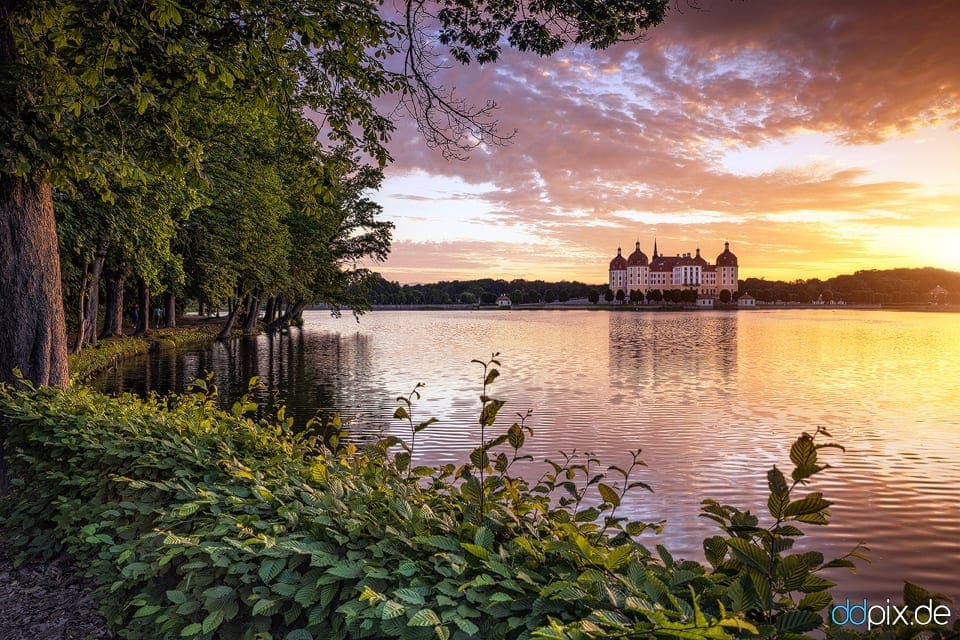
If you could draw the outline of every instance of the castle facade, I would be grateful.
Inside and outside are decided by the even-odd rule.
[[[715,297],[725,288],[732,294],[738,290],[738,258],[729,250],[729,242],[725,242],[725,248],[713,265],[701,257],[699,247],[694,255],[687,253],[668,256],[658,253],[656,241],[651,259],[642,252],[638,241],[634,252],[627,258],[623,258],[620,247],[609,265],[609,287],[615,293],[621,290],[628,299],[632,290],[646,294],[648,290],[695,289],[700,297]]]

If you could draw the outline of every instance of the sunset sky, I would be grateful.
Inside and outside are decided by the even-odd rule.
[[[395,159],[377,199],[396,226],[391,256],[376,268],[388,279],[408,283],[487,277],[605,282],[607,266],[620,244],[628,255],[637,240],[649,256],[656,237],[660,250],[670,255],[700,249],[711,262],[728,240],[741,265],[740,276],[785,279],[825,277],[867,268],[934,266],[960,271],[960,2],[921,0],[700,0],[698,10],[676,2],[664,24],[650,32],[647,40],[597,52],[582,46],[545,59],[508,51],[496,66],[452,68],[443,83],[476,102],[495,99],[502,131],[518,130],[510,146],[476,150],[468,161],[448,161],[427,147],[411,122],[402,120],[390,148]]]

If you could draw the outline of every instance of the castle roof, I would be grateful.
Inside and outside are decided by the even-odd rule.
[[[718,266],[737,266],[737,257],[729,249],[729,242],[725,242],[725,250],[717,257],[716,264]]]
[[[643,266],[648,265],[648,258],[641,250],[639,241],[637,241],[635,251],[631,254],[627,260],[627,266]]]
[[[626,270],[627,266],[627,261],[622,256],[621,250],[618,246],[617,256],[613,258],[610,262],[609,268],[611,271]]]

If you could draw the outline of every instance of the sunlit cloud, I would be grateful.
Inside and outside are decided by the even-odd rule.
[[[960,54],[960,5],[930,1],[905,4],[882,0],[739,3],[703,1],[704,10],[675,13],[643,43],[618,46],[602,53],[576,47],[551,60],[508,52],[500,64],[483,68],[455,67],[445,71],[444,82],[476,101],[496,99],[504,129],[519,129],[510,146],[483,149],[466,162],[448,162],[419,142],[411,121],[401,121],[392,150],[396,160],[378,199],[397,226],[394,251],[382,270],[388,278],[422,282],[449,272],[465,277],[567,277],[601,283],[616,246],[641,241],[649,254],[654,238],[681,251],[733,242],[745,276],[821,277],[863,268],[957,264],[946,252],[928,250],[944,237],[955,238],[960,218]],[[473,252],[484,247],[491,259],[475,258]],[[894,243],[897,232],[910,243]]]

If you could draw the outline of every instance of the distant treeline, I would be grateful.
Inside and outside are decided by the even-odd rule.
[[[862,270],[850,275],[840,275],[826,280],[812,279],[789,282],[750,278],[740,281],[740,291],[749,293],[760,301],[767,302],[777,301],[807,303],[819,300],[826,302],[843,301],[849,304],[877,304],[922,303],[933,301],[931,293],[938,287],[947,292],[938,296],[937,302],[960,302],[960,272],[929,268],[904,268],[885,270]]]
[[[449,304],[453,303],[476,304],[494,304],[499,295],[506,293],[514,304],[548,302],[565,302],[572,299],[587,298],[590,292],[605,291],[605,286],[566,281],[551,283],[540,280],[529,281],[521,279],[508,281],[501,279],[458,280],[419,285],[401,285],[378,276],[372,281],[369,295],[371,304]]]
[[[815,278],[790,282],[751,278],[739,281],[739,293],[748,293],[762,302],[790,302],[801,303],[842,301],[851,304],[873,304],[924,303],[932,301],[931,292],[940,287],[944,292],[936,298],[938,302],[960,302],[960,273],[936,268],[862,270],[850,275],[842,275],[823,280]],[[609,287],[605,285],[592,285],[575,281],[547,282],[541,281],[490,279],[444,281],[431,284],[401,285],[376,274],[370,281],[369,297],[371,304],[494,304],[499,294],[506,294],[514,304],[564,302],[576,299],[604,300]]]

